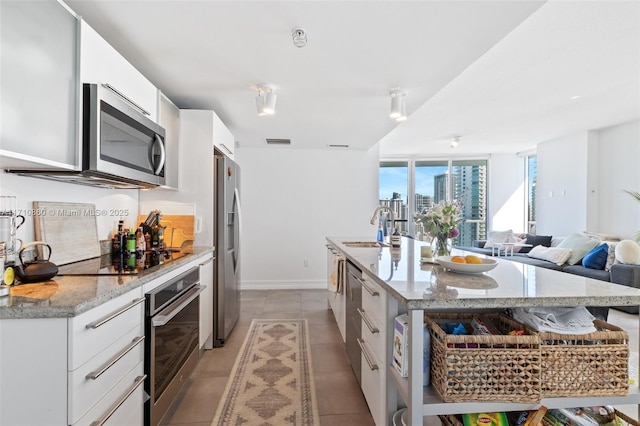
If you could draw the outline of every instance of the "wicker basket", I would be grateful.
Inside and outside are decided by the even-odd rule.
[[[600,320],[595,320],[594,324],[599,331],[582,335],[571,335],[546,332],[538,332],[541,345],[542,389],[543,397],[555,397],[568,396],[572,397],[595,396],[624,396],[629,394],[629,371],[628,362],[629,358],[628,335],[624,330]]]
[[[523,325],[505,316],[497,314],[486,314],[504,335],[447,335],[442,328],[445,322],[462,323],[471,332],[470,324],[474,314],[429,314],[424,317],[431,336],[431,383],[444,402],[482,401],[519,402],[537,402],[541,400],[541,372],[540,341],[537,334],[525,329]],[[517,336],[505,335],[510,331],[515,329],[525,330],[525,335]]]

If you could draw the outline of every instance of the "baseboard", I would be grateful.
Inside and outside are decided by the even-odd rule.
[[[270,290],[291,289],[289,290],[298,289],[327,289],[327,282],[323,280],[305,280],[307,281],[295,280],[286,281],[280,280],[253,280],[249,281],[241,281],[240,286],[240,290]]]

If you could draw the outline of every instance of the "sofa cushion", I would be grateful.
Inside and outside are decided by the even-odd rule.
[[[596,279],[604,281],[610,281],[610,273],[601,269],[595,269],[587,268],[581,265],[567,265],[562,268],[562,272],[573,274]]]
[[[529,257],[531,257],[552,262],[559,266],[567,262],[571,255],[571,249],[552,247],[546,247],[539,245],[532,248],[528,254]]]
[[[551,245],[552,236],[547,236],[535,235],[527,234],[525,244],[529,244],[533,247],[523,247],[518,251],[521,253],[528,253],[534,247],[540,245],[546,247],[550,247]]]
[[[587,253],[600,244],[600,240],[596,238],[586,236],[578,233],[575,233],[570,235],[558,245],[558,248],[565,248],[571,250],[571,254],[567,261],[568,265],[576,265]]]
[[[582,260],[582,266],[591,269],[604,270],[607,261],[608,255],[609,247],[605,242],[593,249],[584,256]]]
[[[519,254],[517,253],[513,256],[501,257],[501,259],[507,259],[513,261],[543,268],[557,270],[562,271],[562,266],[549,261],[533,258],[528,256],[528,254]]]
[[[640,245],[632,240],[624,240],[619,242],[616,246],[615,251],[615,257],[620,263],[637,265],[640,264]]]

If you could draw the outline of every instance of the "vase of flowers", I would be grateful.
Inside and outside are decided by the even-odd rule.
[[[459,235],[458,225],[462,222],[460,206],[454,202],[446,202],[442,201],[433,206],[431,209],[426,209],[415,215],[416,223],[422,225],[424,232],[431,237],[431,241],[434,246],[434,252],[436,256],[449,256],[451,252],[451,248],[450,239],[455,238]]]

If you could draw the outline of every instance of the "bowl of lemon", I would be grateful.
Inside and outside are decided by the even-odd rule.
[[[497,266],[497,261],[489,258],[483,258],[473,255],[462,256],[458,255],[456,256],[441,256],[437,258],[438,263],[443,267],[455,272],[466,273],[481,273],[489,271],[493,269]]]

